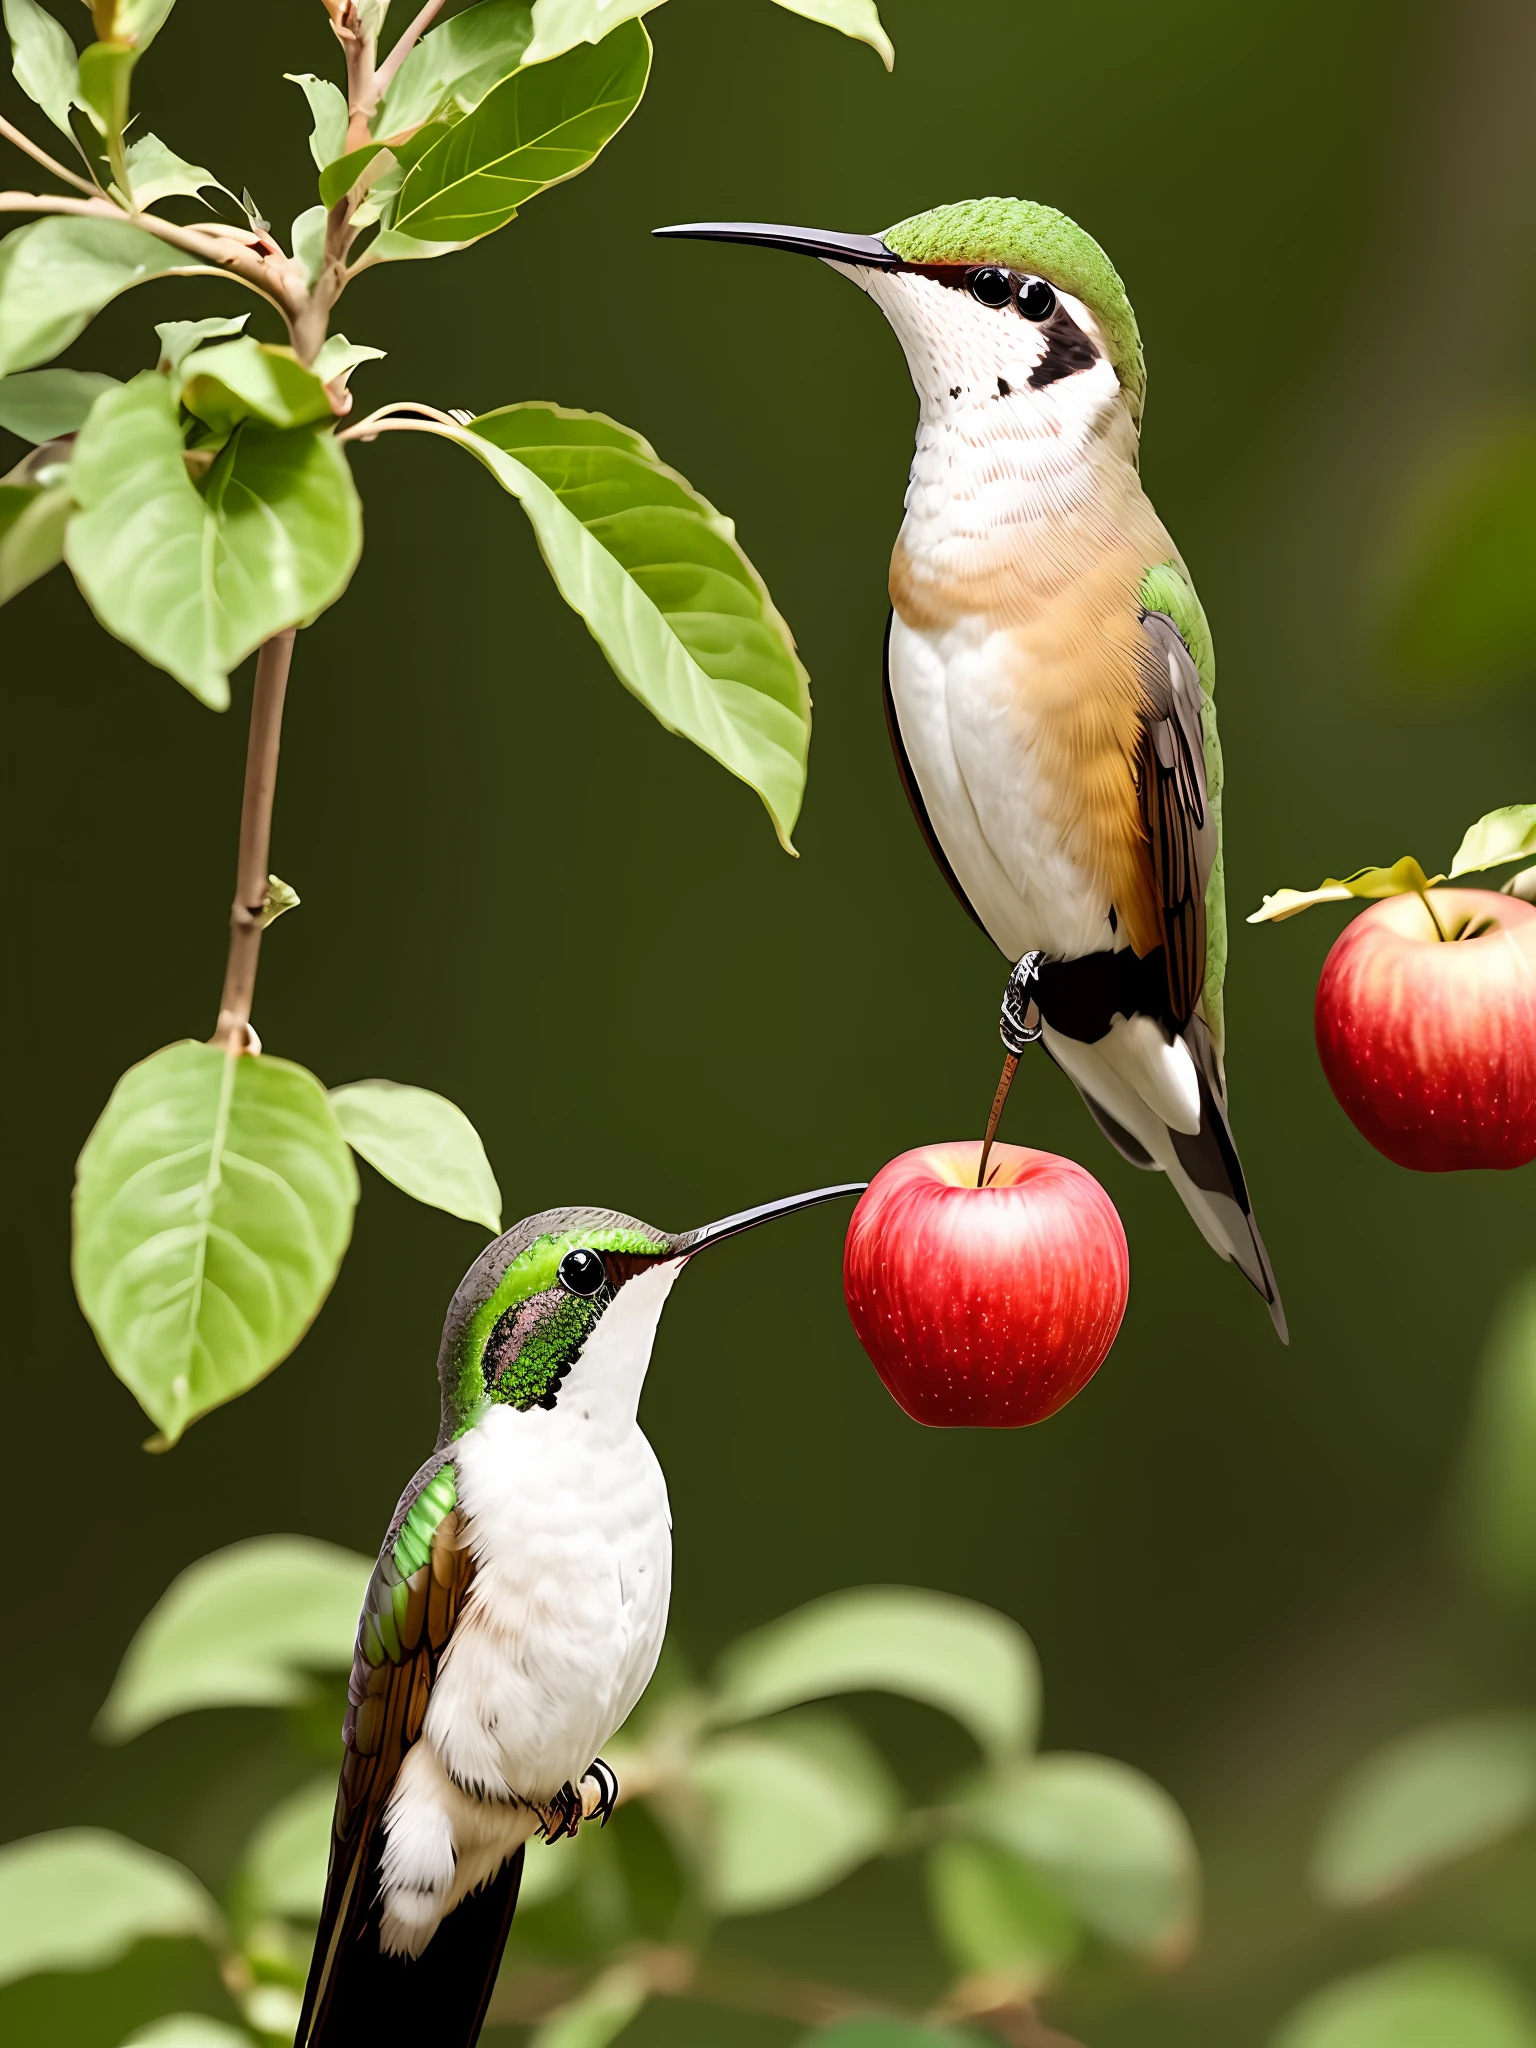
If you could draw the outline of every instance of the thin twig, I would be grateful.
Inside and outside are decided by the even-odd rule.
[[[405,57],[431,25],[444,4],[444,0],[427,0],[425,4],[396,42],[383,62],[377,66],[374,76],[375,109],[386,93]]]
[[[266,640],[258,655],[250,724],[241,817],[236,890],[231,912],[230,942],[218,1020],[212,1042],[235,1054],[254,1049],[250,1024],[268,882],[271,827],[284,703],[296,631],[292,627]]]
[[[378,409],[360,421],[338,432],[334,437],[339,441],[371,439],[380,432],[403,430],[427,431],[422,419],[401,416],[408,408],[411,413],[427,416],[440,425],[462,432],[462,423],[440,409],[419,401],[397,401]]]
[[[0,212],[23,212],[102,219],[139,228],[183,252],[201,258],[202,266],[232,276],[269,301],[288,323],[296,310],[285,283],[274,276],[265,258],[252,253],[252,246],[171,222],[149,213],[127,213],[106,199],[75,199],[69,196],[0,191]]]
[[[26,134],[4,118],[0,116],[0,134],[61,180],[94,197],[98,195],[99,188],[71,171],[30,139]]]

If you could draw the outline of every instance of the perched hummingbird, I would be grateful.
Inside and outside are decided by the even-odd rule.
[[[1221,759],[1212,695],[1214,666],[1209,626],[1182,560],[1144,491],[1137,467],[1146,370],[1136,321],[1120,278],[1100,246],[1064,214],[1034,202],[993,198],[938,207],[874,236],[727,221],[658,229],[663,235],[748,243],[820,257],[870,295],[896,330],[920,400],[917,446],[891,570],[884,692],[889,732],[907,796],[933,856],[966,910],[1014,965],[1002,1010],[1006,1061],[988,1139],[1022,1048],[1038,1038],[1076,1085],[1105,1135],[1133,1165],[1166,1172],[1208,1242],[1261,1292],[1283,1340],[1285,1318],[1228,1123],[1222,1000],[1226,937],[1220,829]]]
[[[782,1215],[862,1190],[858,1183],[792,1196],[675,1236],[613,1210],[570,1208],[537,1213],[492,1242],[470,1268],[448,1308],[439,1354],[442,1418],[437,1446],[402,1494],[365,1596],[349,1686],[343,1761],[324,1902],[297,2035],[297,2048],[354,2048],[366,2041],[414,2040],[427,2048],[471,2048],[479,2036],[515,1908],[526,1842],[538,1834],[553,1842],[593,1816],[606,1823],[619,1787],[597,1752],[634,1708],[657,1663],[668,1614],[671,1568],[670,1514],[663,1475],[636,1415],[662,1308],[681,1269],[697,1252]]]

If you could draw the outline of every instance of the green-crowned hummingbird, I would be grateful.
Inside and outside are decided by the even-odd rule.
[[[851,1183],[796,1195],[675,1235],[609,1209],[559,1208],[528,1217],[486,1248],[463,1279],[447,1312],[439,1355],[442,1415],[438,1444],[401,1496],[366,1594],[352,1667],[341,1777],[325,1896],[296,2048],[342,2048],[406,2038],[427,2048],[470,2048],[479,2035],[516,1904],[526,1842],[574,1833],[584,1817],[607,1821],[619,1788],[598,1752],[635,1706],[657,1663],[667,1621],[671,1573],[670,1513],[663,1474],[636,1417],[661,1312],[677,1276],[696,1253],[773,1219],[862,1190]]]
[[[908,798],[933,855],[964,907],[1014,965],[1002,1008],[1006,1059],[988,1139],[1021,1052],[1036,1039],[1071,1077],[1106,1136],[1135,1166],[1166,1171],[1206,1239],[1261,1292],[1283,1339],[1284,1314],[1228,1123],[1222,995],[1227,946],[1221,848],[1221,773],[1210,630],[1184,564],[1143,489],[1137,463],[1146,374],[1137,324],[1120,278],[1100,246],[1064,214],[1034,202],[993,198],[938,207],[873,236],[733,221],[658,229],[661,235],[748,243],[820,257],[867,292],[897,331],[920,401],[917,447],[891,569],[884,694],[890,735]]]

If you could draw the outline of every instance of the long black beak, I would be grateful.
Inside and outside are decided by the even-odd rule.
[[[851,1183],[832,1186],[776,1200],[677,1235],[671,1241],[668,1256],[689,1255],[775,1219],[826,1202],[863,1193],[867,1183]]]
[[[901,266],[902,259],[877,237],[766,223],[734,222],[706,222],[661,227],[651,232],[658,237],[743,243],[804,254],[856,266],[893,269]]]

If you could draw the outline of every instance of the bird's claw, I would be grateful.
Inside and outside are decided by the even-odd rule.
[[[1044,954],[1035,950],[1025,954],[1011,971],[1002,1003],[999,1029],[1002,1042],[1007,1052],[1016,1058],[1042,1037],[1043,1025],[1035,991]]]
[[[619,1798],[619,1782],[612,1768],[602,1758],[597,1758],[584,1775],[581,1784],[583,1795],[583,1819],[597,1819],[599,1826],[606,1826]],[[595,1789],[587,1792],[589,1786]]]
[[[576,1789],[567,1781],[546,1805],[538,1809],[541,1819],[541,1829],[547,1843],[551,1844],[567,1836],[575,1837],[583,1814],[583,1801]]]

